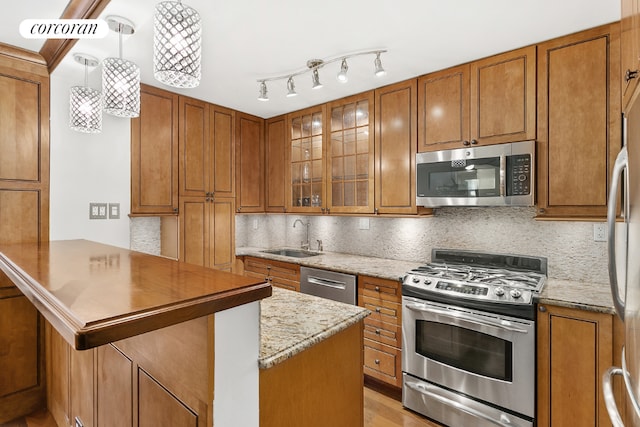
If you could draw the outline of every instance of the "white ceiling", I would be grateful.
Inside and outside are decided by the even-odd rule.
[[[620,0],[326,0],[319,2],[292,0],[183,0],[201,14],[203,27],[202,80],[198,88],[173,91],[266,118],[346,96],[441,69],[620,19]],[[134,22],[137,33],[124,38],[124,58],[134,61],[141,67],[142,82],[162,87],[152,76],[153,12],[157,0],[112,0],[101,16],[120,15]],[[340,63],[329,64],[319,71],[323,89],[312,91],[310,73],[296,78],[297,97],[286,98],[286,80],[268,83],[269,102],[258,101],[258,79],[287,74],[304,69],[307,59],[318,58],[325,59],[369,49],[388,49],[381,59],[388,75],[380,78],[373,75],[373,55],[349,59],[349,82],[343,85],[335,79]],[[18,0],[4,5],[0,20],[0,41],[37,51],[43,41],[22,39],[18,32],[18,25],[25,18],[59,18],[67,0]],[[111,32],[105,39],[80,40],[71,51],[91,54],[101,59],[118,54],[117,34]],[[84,69],[67,55],[54,73],[82,83]],[[99,71],[95,70],[90,79],[91,87],[100,85]]]

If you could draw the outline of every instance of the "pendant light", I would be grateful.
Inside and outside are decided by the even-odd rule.
[[[194,9],[177,1],[162,1],[156,5],[154,20],[154,77],[161,83],[178,88],[192,88],[199,85],[201,77],[201,19],[199,13]]]
[[[69,127],[75,131],[87,133],[100,133],[102,129],[102,103],[100,91],[93,89],[88,86],[88,67],[94,67],[98,65],[99,61],[93,56],[78,53],[73,56],[75,61],[83,65],[85,69],[84,86],[75,86],[70,89],[70,112]]]
[[[102,85],[104,101],[104,111],[109,114],[120,117],[134,118],[139,116],[140,106],[140,69],[135,63],[122,58],[122,38],[123,34],[130,35],[134,33],[134,28],[132,23],[124,18],[116,16],[110,16],[106,18],[109,28],[118,34],[119,42],[119,57],[111,57],[103,59]]]

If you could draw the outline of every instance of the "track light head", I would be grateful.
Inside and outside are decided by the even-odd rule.
[[[348,72],[348,67],[347,62],[345,57],[342,61],[340,70],[336,77],[338,81],[342,83],[346,83],[348,81],[347,70]]]
[[[297,92],[295,90],[295,86],[294,82],[293,77],[289,77],[288,81],[287,82],[287,89],[288,91],[286,96],[288,97],[292,97],[297,96]]]
[[[376,52],[376,57],[374,61],[375,69],[375,75],[379,77],[385,75],[386,73],[382,65],[380,57],[381,52]]]
[[[267,93],[267,87],[265,82],[263,80],[260,84],[260,86],[258,100],[263,101],[268,101],[269,99]]]

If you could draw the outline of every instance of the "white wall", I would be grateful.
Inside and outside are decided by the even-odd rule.
[[[78,66],[77,79],[67,80],[54,72],[51,76],[51,111],[50,134],[51,153],[50,196],[50,240],[87,239],[126,248],[130,245],[129,219],[130,205],[130,119],[119,118],[104,114],[102,134],[86,134],[73,131],[68,127],[69,115],[69,87],[83,84],[84,72],[82,67]],[[120,203],[120,219],[89,220],[89,202]],[[98,69],[91,73],[89,87],[100,88],[100,74]]]

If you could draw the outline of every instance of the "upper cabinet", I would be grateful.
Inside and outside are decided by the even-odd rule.
[[[266,147],[265,156],[265,208],[266,212],[272,212],[281,213],[286,212],[285,177],[287,168],[285,162],[287,147],[287,124],[286,115],[283,115],[265,120],[265,143]]]
[[[203,101],[180,96],[179,100],[180,166],[179,192],[180,196],[208,196],[212,190],[210,184],[210,171],[211,171],[209,155],[209,126],[210,122],[209,111],[209,104]]]
[[[556,39],[539,45],[538,66],[538,218],[564,218],[601,219],[606,217],[606,211],[610,174],[617,154],[621,148],[620,55],[620,29],[618,24],[611,24]]]
[[[325,187],[325,166],[324,119],[326,115],[326,108],[324,104],[292,113],[287,115],[288,140],[285,164],[289,165],[286,177],[287,210],[291,212],[320,213],[326,212]]]
[[[415,165],[417,133],[417,79],[412,79],[375,90],[375,205],[374,212],[381,214],[416,214]]]
[[[373,124],[374,108],[374,92],[371,91],[329,103],[327,109],[329,117],[329,131],[327,149],[327,206],[329,212],[342,213],[374,213],[374,128]],[[305,167],[303,162],[302,170],[304,182]],[[311,203],[315,205],[315,200],[312,195]]]
[[[264,119],[243,113],[237,112],[236,117],[236,130],[235,134],[236,142],[236,200],[237,212],[247,213],[252,212],[265,212],[264,195]]]
[[[140,116],[131,120],[131,215],[153,215],[176,214],[178,210],[178,95],[173,93],[142,84],[140,98]]]
[[[621,61],[622,95],[622,108],[625,109],[629,104],[640,79],[640,2],[637,0],[622,0],[621,5]]]
[[[536,46],[531,46],[423,76],[418,81],[418,151],[430,151],[476,145],[482,145],[536,139]]]

